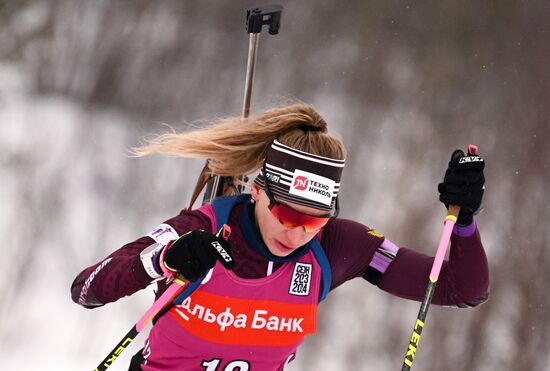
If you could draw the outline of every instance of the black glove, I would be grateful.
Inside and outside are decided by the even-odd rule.
[[[460,207],[460,212],[457,219],[457,224],[462,226],[469,225],[473,220],[473,216],[480,208],[484,191],[485,176],[483,172],[485,165],[484,159],[477,154],[477,147],[470,144],[467,157],[462,150],[457,149],[453,153],[444,177],[444,181],[438,185],[438,190],[440,194],[439,200],[444,203],[447,208],[451,205],[455,205]]]
[[[230,255],[231,249],[230,243],[222,238],[205,231],[197,230],[186,233],[167,246],[167,250],[164,256],[163,264],[170,270],[180,272],[188,281],[194,281],[200,277],[205,275],[215,264],[218,260],[226,269],[232,269],[234,266],[234,261]]]

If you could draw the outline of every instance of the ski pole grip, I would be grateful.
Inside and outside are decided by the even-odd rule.
[[[223,224],[216,234],[216,237],[221,237],[225,240],[229,240],[228,239],[231,233],[231,229],[229,225],[225,224]]]
[[[460,207],[455,205],[449,205],[447,216],[445,219],[446,220],[452,219],[455,224],[457,219],[460,211]]]
[[[247,10],[246,23],[246,29],[247,33],[260,33],[264,24],[269,25],[269,34],[274,35],[278,34],[280,25],[281,14],[283,9],[282,5],[276,4],[254,7]]]

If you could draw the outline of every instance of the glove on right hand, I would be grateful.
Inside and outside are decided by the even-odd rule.
[[[477,212],[481,205],[484,189],[485,178],[483,172],[485,165],[484,159],[477,154],[477,147],[471,145],[466,156],[462,150],[455,150],[452,155],[445,174],[443,182],[439,184],[438,189],[440,193],[440,201],[444,203],[447,208],[451,205],[455,205],[460,207],[460,212],[457,219],[457,225],[469,225],[473,219],[473,215]]]
[[[188,281],[194,281],[203,276],[215,265],[218,260],[226,269],[233,269],[234,265],[234,261],[230,254],[231,248],[230,243],[222,238],[205,231],[200,230],[196,230],[186,233],[170,244],[166,246],[167,251],[164,255],[164,260],[160,263],[170,270],[182,274]]]

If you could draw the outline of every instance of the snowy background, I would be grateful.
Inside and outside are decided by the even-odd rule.
[[[397,244],[434,254],[444,213],[435,192],[452,150],[476,143],[487,160],[485,208],[478,220],[491,265],[491,301],[471,311],[432,306],[413,369],[431,371],[548,370],[550,342],[550,297],[546,288],[550,272],[550,174],[550,23],[550,6],[546,0],[471,1],[447,0],[436,2],[346,0],[285,1],[280,35],[261,34],[252,110],[258,111],[293,97],[315,105],[329,123],[331,130],[342,135],[349,152],[342,193],[342,217],[356,219],[381,231]],[[0,279],[0,358],[4,370],[92,370],[152,303],[151,289],[90,312],[71,302],[69,288],[76,274],[125,243],[143,235],[186,205],[203,161],[158,157],[130,159],[127,149],[148,134],[167,131],[166,123],[182,131],[219,116],[240,115],[248,44],[244,26],[245,9],[262,4],[251,1],[2,0],[0,4],[0,232],[3,239]],[[320,308],[317,336],[308,338],[290,370],[399,370],[419,304],[391,297],[359,279],[340,287]],[[145,336],[141,335],[110,369],[126,371],[130,356],[139,349]]]

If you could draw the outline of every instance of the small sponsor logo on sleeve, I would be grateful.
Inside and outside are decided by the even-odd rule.
[[[174,240],[179,237],[178,233],[174,229],[174,228],[167,224],[161,224],[157,227],[150,233],[147,236],[152,238],[156,242],[160,244],[165,245],[169,242]]]
[[[311,264],[299,263],[297,262],[295,265],[291,281],[290,283],[289,294],[294,295],[301,296],[305,296],[309,295],[310,285],[311,280],[312,266]]]
[[[368,234],[372,235],[373,237],[380,238],[384,238],[384,235],[380,232],[376,230],[372,229],[369,229],[368,232]]]

